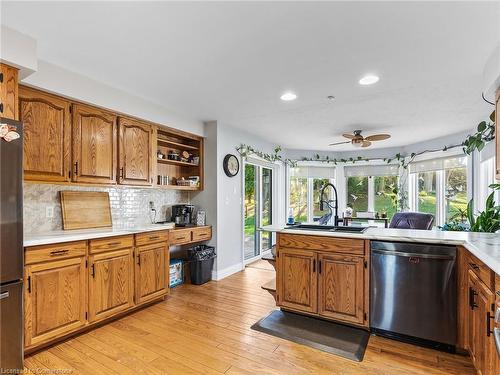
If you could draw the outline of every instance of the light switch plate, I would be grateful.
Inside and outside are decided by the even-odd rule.
[[[52,206],[46,206],[46,218],[53,218],[54,216],[54,207]]]

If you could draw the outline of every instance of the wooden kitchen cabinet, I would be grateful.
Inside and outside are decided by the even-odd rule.
[[[364,257],[336,254],[318,253],[318,269],[319,273],[318,288],[319,305],[318,310],[319,314],[323,316],[342,321],[359,324],[363,324],[365,320],[364,313],[365,294],[364,289],[365,274]]]
[[[115,184],[116,180],[117,158],[117,149],[118,145],[117,136],[117,117],[112,113],[86,105],[77,104],[72,106],[72,127],[73,131],[72,148],[73,161],[72,172],[72,182]]]
[[[69,181],[71,128],[70,107],[70,102],[59,97],[26,87],[20,86],[19,93],[19,120],[23,122],[24,130],[24,156],[23,160],[24,180],[30,180],[52,182],[64,182]]]
[[[135,283],[135,300],[136,304],[140,304],[162,296],[168,292],[169,280],[168,282],[169,275],[167,269],[169,262],[169,256],[168,243],[159,243],[136,247]]]
[[[468,273],[469,306],[468,325],[468,341],[467,346],[473,363],[478,373],[482,375],[487,375],[494,374],[495,359],[496,353],[494,339],[493,335],[495,295],[479,278],[471,269]]]
[[[14,120],[18,120],[18,69],[5,64],[0,64],[0,117],[2,117]]]
[[[30,265],[25,267],[25,347],[35,346],[76,330],[86,325],[87,297],[87,290],[85,256]]]
[[[278,302],[279,306],[309,313],[317,313],[317,305],[318,301],[317,288],[317,254],[312,251],[296,249],[280,248],[278,257],[279,261],[279,266],[277,274]]]
[[[124,249],[94,254],[89,256],[89,321],[94,322],[116,314],[117,313],[126,310],[134,305],[134,276],[133,247]]]
[[[156,129],[151,125],[137,120],[121,117],[119,119],[119,175],[118,184],[141,185],[153,185],[153,179],[156,156],[155,144],[156,140]]]

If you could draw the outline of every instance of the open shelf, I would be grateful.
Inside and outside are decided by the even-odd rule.
[[[180,143],[164,139],[158,138],[157,142],[158,144],[159,145],[167,147],[174,148],[178,150],[199,150],[199,147],[194,146]]]
[[[157,159],[157,162],[163,164],[167,164],[181,166],[198,167],[199,167],[199,165],[187,162],[173,160],[165,159]]]
[[[177,190],[192,191],[196,191],[200,189],[198,186],[190,186],[172,185],[156,185],[160,188],[169,190]]]

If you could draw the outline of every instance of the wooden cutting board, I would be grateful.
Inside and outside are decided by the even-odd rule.
[[[108,227],[112,227],[112,221],[109,198],[109,194],[105,192],[63,191],[61,191],[60,196],[62,212],[63,226],[64,230],[93,228]]]

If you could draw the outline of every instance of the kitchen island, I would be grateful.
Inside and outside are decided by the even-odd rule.
[[[456,345],[457,349],[469,352],[475,366],[483,375],[497,373],[499,367],[493,333],[495,305],[500,306],[500,235],[494,234],[376,228],[368,228],[364,233],[341,233],[330,231],[308,230],[273,227],[265,227],[261,230],[277,232],[277,240],[275,264],[277,277],[275,295],[277,306],[284,310],[334,321],[370,330],[371,286],[371,241],[385,241],[395,243],[435,244],[456,246],[456,266],[453,272],[456,291]],[[410,298],[407,303],[413,303]],[[443,316],[444,321],[449,317]]]

